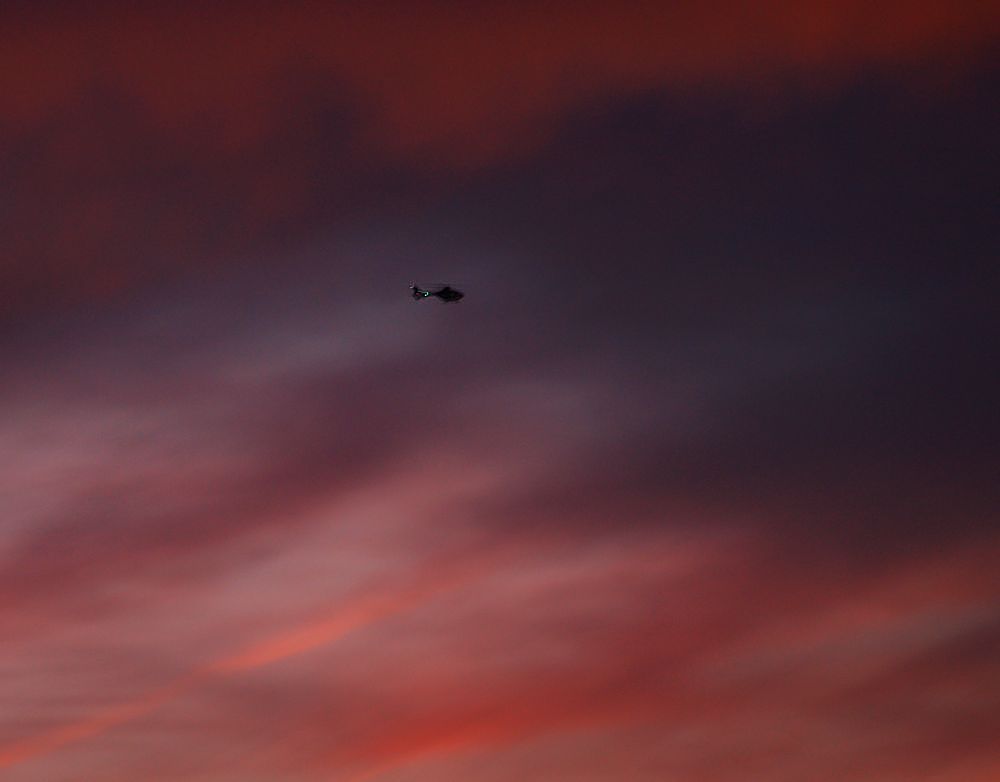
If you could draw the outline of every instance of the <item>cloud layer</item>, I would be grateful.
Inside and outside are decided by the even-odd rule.
[[[494,4],[476,14],[452,4],[347,6],[253,3],[173,6],[105,3],[84,17],[70,4],[8,6],[0,45],[0,235],[4,243],[0,331],[0,770],[14,782],[105,780],[532,782],[688,779],[984,781],[997,775],[997,529],[994,230],[996,13],[985,4],[836,4],[692,5]],[[442,280],[467,291],[460,306],[409,300],[405,286]]]

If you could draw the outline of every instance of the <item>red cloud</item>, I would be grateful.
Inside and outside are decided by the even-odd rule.
[[[222,261],[323,223],[326,228],[393,197],[370,184],[372,170],[391,161],[428,168],[481,166],[535,148],[548,139],[568,114],[616,97],[654,90],[770,90],[785,84],[835,84],[867,70],[970,66],[989,53],[1000,23],[995,3],[923,3],[802,2],[722,3],[583,2],[463,4],[442,2],[357,4],[292,3],[138,4],[108,1],[85,10],[69,5],[0,14],[0,172],[16,199],[0,216],[0,234],[9,260],[0,277],[6,313],[116,295],[142,281],[173,274],[175,267]]]
[[[291,630],[275,634],[262,641],[215,660],[133,700],[113,706],[67,725],[0,747],[0,769],[14,766],[56,751],[68,745],[94,738],[120,726],[148,715],[215,677],[244,674],[335,643],[350,634],[418,607],[443,592],[460,586],[469,576],[463,572],[424,578],[397,591],[360,597],[339,607],[328,615]]]
[[[795,2],[772,0],[760,3],[573,3],[464,5],[449,2],[364,5],[307,3],[186,5],[182,10],[106,3],[99,14],[34,12],[9,21],[0,54],[0,92],[8,122],[32,124],[73,102],[80,91],[96,85],[121,89],[144,105],[159,124],[182,135],[211,123],[220,141],[236,148],[259,140],[285,119],[281,109],[297,78],[309,73],[343,89],[356,100],[370,143],[385,153],[441,157],[453,162],[480,159],[543,136],[560,114],[589,100],[635,90],[769,84],[782,78],[835,79],[867,67],[907,66],[934,58],[961,63],[982,54],[996,38],[1000,16],[995,5],[976,2],[934,3]]]

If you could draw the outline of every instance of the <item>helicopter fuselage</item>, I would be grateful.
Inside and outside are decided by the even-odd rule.
[[[435,297],[445,302],[456,302],[461,300],[465,296],[462,292],[452,288],[450,286],[446,286],[434,291],[422,289],[418,286],[412,285],[411,288],[413,298],[418,300],[431,297]]]

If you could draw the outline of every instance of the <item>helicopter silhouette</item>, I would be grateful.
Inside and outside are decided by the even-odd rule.
[[[444,302],[458,302],[464,297],[464,293],[446,285],[434,291],[423,289],[416,285],[410,285],[412,298],[419,300],[433,296],[438,298]]]

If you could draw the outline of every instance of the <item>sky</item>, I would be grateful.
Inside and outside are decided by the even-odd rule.
[[[997,199],[1000,6],[986,2],[517,2],[8,2],[0,10],[0,771],[3,782],[781,782],[986,782],[1000,777],[1000,416]],[[449,283],[467,294],[459,304],[411,300],[408,285]]]

